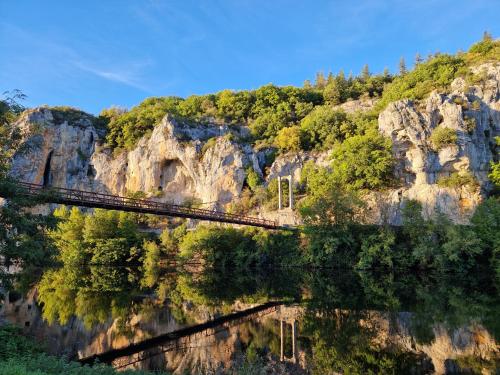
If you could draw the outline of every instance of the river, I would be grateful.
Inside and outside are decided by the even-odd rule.
[[[12,293],[0,312],[5,320],[23,326],[26,332],[45,344],[48,352],[89,363],[99,360],[120,368],[163,370],[177,374],[218,373],[273,373],[277,374],[392,373],[402,374],[495,373],[499,366],[500,299],[490,277],[483,274],[449,277],[413,274],[395,274],[384,272],[357,273],[343,270],[312,271],[291,268],[241,272],[222,270],[195,273],[161,268],[147,275],[138,267],[117,267],[87,266],[73,269],[67,267],[47,271],[39,286],[31,290],[26,297]]]

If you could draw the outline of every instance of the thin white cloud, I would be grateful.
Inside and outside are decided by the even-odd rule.
[[[121,68],[119,69],[105,69],[91,65],[81,60],[79,61],[72,61],[73,66],[81,70],[92,74],[98,77],[111,81],[120,83],[143,91],[148,93],[152,93],[150,89],[142,83],[136,72],[139,68],[150,64],[146,63],[130,63],[126,69]]]

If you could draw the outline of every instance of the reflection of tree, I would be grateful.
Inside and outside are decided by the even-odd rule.
[[[95,324],[105,322],[110,318],[120,319],[126,323],[130,314],[139,312],[141,303],[137,303],[133,300],[141,293],[134,284],[129,282],[135,278],[132,270],[124,267],[83,266],[67,265],[60,269],[47,271],[43,276],[39,284],[39,300],[43,305],[43,316],[50,323],[57,321],[63,325],[74,315],[84,322],[85,326],[89,328]],[[81,277],[75,278],[74,273],[78,273]]]
[[[380,318],[379,314],[367,311],[335,309],[318,315],[313,311],[308,311],[304,323],[304,330],[303,334],[309,336],[312,343],[310,358],[313,374],[329,374],[337,372],[348,374],[408,373],[409,370],[416,367],[418,362],[421,358],[417,355],[403,350],[397,347],[385,347],[377,340],[381,330],[378,324]]]

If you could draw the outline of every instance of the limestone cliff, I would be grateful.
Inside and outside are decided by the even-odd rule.
[[[379,208],[378,215],[385,215],[390,223],[399,223],[401,203],[406,199],[416,199],[423,204],[425,212],[430,215],[437,210],[445,213],[457,222],[465,222],[486,191],[490,190],[491,186],[487,178],[488,170],[496,152],[495,139],[500,133],[500,66],[488,64],[475,68],[475,72],[483,72],[485,78],[482,84],[471,86],[459,77],[452,84],[452,91],[448,94],[441,94],[434,92],[424,101],[418,105],[408,100],[404,100],[392,103],[380,114],[378,123],[380,132],[393,140],[393,153],[397,161],[395,172],[401,183],[401,188],[386,193],[385,197],[378,196],[378,206],[385,204],[385,211]],[[433,149],[430,139],[433,130],[439,126],[456,130],[458,137],[456,145],[446,147],[437,151]],[[480,186],[476,187],[466,186],[454,188],[441,188],[436,184],[440,178],[448,176],[452,173],[468,173],[474,176]]]
[[[159,201],[181,203],[195,199],[210,207],[222,208],[241,194],[245,181],[245,171],[250,165],[262,176],[264,152],[255,150],[249,145],[232,139],[244,139],[246,128],[183,123],[167,115],[151,133],[140,140],[134,149],[117,153],[103,146],[103,134],[95,125],[91,115],[63,116],[48,108],[36,108],[23,114],[16,124],[27,135],[25,144],[30,147],[15,155],[11,174],[21,180],[55,186],[121,194],[140,191]],[[470,214],[491,187],[487,177],[490,161],[498,156],[494,144],[494,137],[500,135],[500,65],[485,64],[472,69],[484,77],[480,84],[469,85],[461,78],[454,80],[449,94],[434,92],[424,101],[417,103],[407,100],[391,103],[379,116],[379,131],[392,139],[394,156],[397,160],[395,172],[400,187],[383,192],[373,192],[366,197],[370,207],[368,221],[398,224],[401,220],[401,208],[407,198],[422,201],[426,213],[430,215],[437,210],[444,212],[457,222],[466,222]],[[303,153],[279,156],[267,171],[266,181],[270,181],[277,176],[292,174],[297,183],[303,164],[310,159],[321,165],[328,165],[328,154]],[[431,147],[430,136],[437,125],[457,130],[458,144],[436,151]],[[463,173],[467,171],[478,180],[478,187],[441,188],[436,182],[454,172]],[[283,221],[297,222],[298,218],[291,211]],[[352,103],[346,109],[358,108],[362,104]],[[363,103],[363,108],[371,108],[371,103]],[[275,217],[276,213],[261,214]]]

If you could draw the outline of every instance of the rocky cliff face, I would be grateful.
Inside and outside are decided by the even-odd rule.
[[[383,214],[390,223],[399,223],[401,203],[406,199],[414,199],[422,202],[426,215],[431,215],[438,210],[446,214],[457,222],[465,222],[486,191],[492,189],[487,176],[495,152],[495,136],[500,135],[500,67],[489,64],[475,68],[476,73],[483,72],[485,78],[482,84],[470,86],[461,78],[455,80],[452,85],[452,92],[446,95],[434,92],[422,103],[418,105],[408,100],[391,103],[379,116],[379,129],[382,134],[391,138],[393,143],[393,153],[397,160],[395,173],[402,183],[402,187],[376,199],[378,204],[385,204],[385,209],[376,210],[380,220]],[[455,145],[436,150],[432,146],[430,139],[433,130],[438,126],[452,129],[457,132],[458,140]],[[452,188],[441,188],[436,184],[440,178],[447,177],[453,173],[473,175],[478,183],[479,187],[467,186]]]
[[[244,185],[246,168],[251,166],[261,175],[264,157],[263,153],[252,150],[251,146],[232,141],[231,136],[235,131],[227,127],[210,125],[194,127],[177,121],[167,115],[151,134],[142,138],[134,149],[117,155],[102,146],[102,136],[93,124],[91,116],[83,115],[77,118],[57,117],[51,109],[39,108],[24,113],[17,125],[27,135],[29,130],[33,134],[26,138],[27,150],[17,153],[13,160],[12,175],[21,180],[55,186],[121,194],[141,191],[160,201],[180,203],[195,199],[219,209],[239,196]],[[450,94],[432,93],[426,100],[418,104],[405,100],[392,103],[379,115],[379,131],[391,138],[397,163],[395,173],[400,182],[399,188],[366,196],[371,208],[369,220],[373,222],[388,222],[397,225],[401,220],[401,208],[407,198],[421,201],[428,216],[438,210],[448,214],[455,222],[466,222],[470,214],[491,186],[487,179],[489,164],[495,154],[494,137],[500,135],[500,67],[491,63],[474,68],[476,73],[481,72],[484,78],[481,84],[469,85],[462,79],[454,80]],[[298,182],[301,168],[307,160],[313,160],[322,166],[328,163],[327,155],[301,154],[279,156],[269,170],[267,182],[278,176],[293,175]],[[431,147],[430,136],[437,125],[457,130],[458,140],[456,145],[436,151]],[[435,182],[455,172],[472,174],[478,181],[480,187],[441,188]],[[291,213],[284,219],[295,223],[298,218]]]
[[[193,127],[176,121],[167,115],[149,136],[142,138],[133,150],[114,155],[111,150],[102,147],[97,131],[90,121],[80,119],[76,121],[59,123],[54,120],[51,110],[44,108],[27,111],[17,123],[26,135],[30,129],[33,135],[28,137],[25,143],[30,147],[14,156],[11,174],[20,180],[52,186],[87,190],[124,195],[140,191],[160,201],[175,203],[181,203],[194,198],[207,203],[222,205],[235,199],[241,192],[245,178],[245,168],[252,166],[261,173],[257,157],[252,151],[250,146],[241,145],[231,140],[231,131],[226,127]]]

